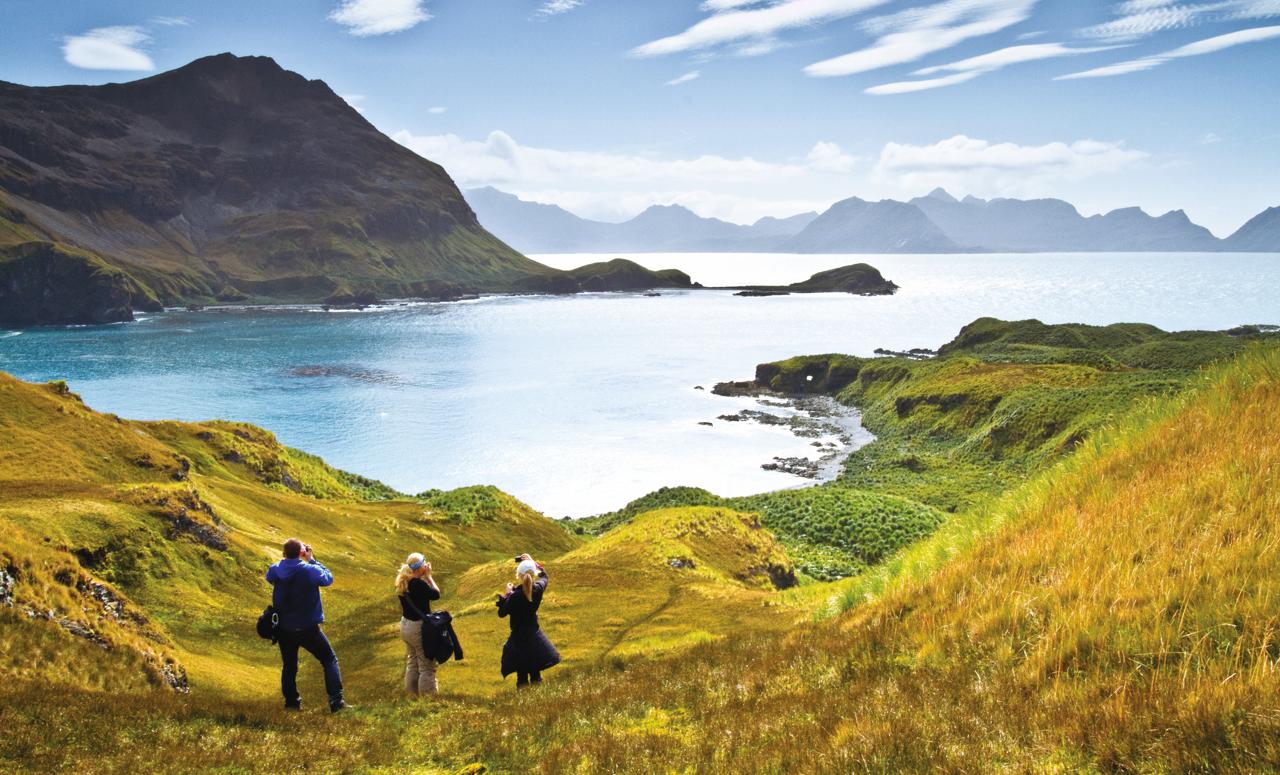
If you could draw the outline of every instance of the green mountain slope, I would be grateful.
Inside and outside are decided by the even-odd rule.
[[[363,293],[385,296],[445,296],[460,289],[494,291],[554,288],[566,275],[525,258],[482,229],[446,171],[381,134],[326,85],[283,69],[269,58],[221,54],[139,81],[99,86],[29,87],[0,82],[0,246],[41,239],[76,247],[122,271],[145,292],[135,294],[135,307],[157,298],[167,304],[244,299],[310,301]],[[11,301],[43,294],[97,291],[94,279],[19,275],[0,259],[0,309],[9,310]],[[9,311],[6,323],[46,322],[50,316],[20,317]]]

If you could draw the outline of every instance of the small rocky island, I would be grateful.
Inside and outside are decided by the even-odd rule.
[[[875,267],[865,263],[859,263],[816,273],[804,281],[784,286],[741,286],[734,288],[739,296],[754,297],[784,295],[795,293],[841,292],[865,296],[878,295],[892,295],[899,287],[891,281],[885,279]]]
[[[582,291],[590,292],[613,291],[640,291],[658,289],[678,289],[701,288],[700,284],[692,282],[689,275],[677,269],[651,270],[633,261],[621,257],[609,261],[592,263],[568,271]]]

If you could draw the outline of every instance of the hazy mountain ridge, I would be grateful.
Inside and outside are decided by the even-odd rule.
[[[464,195],[484,226],[518,249],[530,253],[634,251],[639,252],[687,251],[692,252],[768,252],[779,239],[793,236],[818,217],[818,213],[804,213],[786,218],[766,217],[749,226],[699,216],[681,205],[655,205],[623,223],[609,223],[582,218],[558,206],[527,201],[492,187],[464,190]]]
[[[463,192],[484,226],[515,246],[530,253],[634,251],[849,253],[858,252],[1009,252],[1280,251],[1280,207],[1264,211],[1227,239],[1220,239],[1177,209],[1155,217],[1134,206],[1085,217],[1069,202],[1051,198],[1024,200],[1008,198],[982,199],[970,195],[958,200],[942,188],[905,202],[894,200],[869,202],[854,196],[836,203],[822,213],[805,213],[785,218],[764,217],[749,226],[702,217],[679,205],[653,206],[628,221],[615,224],[584,219],[558,206],[525,201],[489,186]]]

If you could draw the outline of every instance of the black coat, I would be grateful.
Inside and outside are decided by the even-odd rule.
[[[561,658],[554,646],[540,629],[537,615],[548,581],[545,571],[540,571],[539,578],[533,585],[532,601],[527,600],[522,589],[518,588],[509,595],[499,597],[497,601],[498,616],[509,618],[511,633],[504,646],[501,663],[501,672],[504,678],[511,673],[540,671],[548,669],[559,663]]]
[[[445,663],[452,657],[460,661],[464,658],[464,654],[451,623],[451,616],[446,610],[427,614],[423,620],[422,634],[424,651],[429,658],[433,659],[439,664]]]

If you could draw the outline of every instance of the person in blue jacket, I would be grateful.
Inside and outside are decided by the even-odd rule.
[[[273,585],[272,603],[279,617],[277,636],[282,658],[281,686],[286,709],[301,710],[301,700],[296,683],[299,648],[305,649],[322,664],[331,712],[337,712],[346,707],[337,656],[320,626],[325,619],[319,588],[330,586],[334,580],[331,572],[316,560],[310,546],[295,538],[291,538],[283,544],[283,559],[269,567],[265,579]]]

